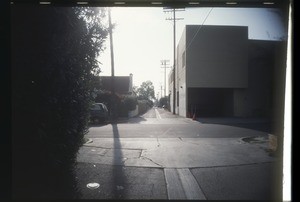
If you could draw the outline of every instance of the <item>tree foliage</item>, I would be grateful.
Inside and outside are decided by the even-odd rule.
[[[86,34],[85,38],[86,42],[85,44],[89,46],[85,47],[88,49],[91,54],[86,58],[91,62],[90,64],[92,68],[93,73],[97,75],[98,74],[100,73],[100,69],[98,66],[100,62],[98,62],[96,58],[103,50],[104,52],[104,48],[103,44],[105,40],[108,33],[107,27],[105,25],[106,23],[102,20],[104,20],[105,14],[106,12],[104,8],[90,7],[77,7],[73,9],[76,15],[77,15],[79,19],[84,21],[85,26]]]
[[[148,80],[148,81],[143,82],[136,90],[137,96],[138,94],[138,99],[141,100],[150,100],[155,99],[154,91],[154,87],[152,82]]]
[[[127,111],[131,111],[136,109],[137,104],[137,100],[136,96],[132,95],[127,95],[123,97],[123,100],[122,100],[125,107]]]
[[[164,106],[168,109],[170,109],[169,102],[169,98],[170,100],[169,96],[165,96],[165,97],[160,98],[159,102],[159,106],[161,107]]]
[[[83,136],[87,128],[89,113],[89,105],[92,99],[91,88],[93,74],[100,72],[97,57],[103,49],[103,43],[107,35],[107,30],[103,25],[104,10],[96,8],[44,7],[28,7],[15,5],[11,10],[11,39],[12,71],[12,107],[13,179],[13,198],[71,198],[76,197],[74,190],[76,189],[73,175],[72,175],[77,153],[82,143]]]

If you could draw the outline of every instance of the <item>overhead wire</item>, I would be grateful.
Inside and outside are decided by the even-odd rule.
[[[209,11],[201,25],[200,25],[192,38],[187,47],[186,50],[188,50],[188,49],[197,35],[200,30],[203,26],[210,14],[213,9],[213,6]]]

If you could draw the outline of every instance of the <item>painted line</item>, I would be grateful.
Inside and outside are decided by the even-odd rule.
[[[198,184],[196,180],[188,168],[181,169],[177,169],[166,168],[164,171],[167,187],[168,199],[181,199],[202,200],[207,200],[204,194]]]
[[[195,200],[206,200],[206,198],[204,194],[198,184],[196,180],[192,174],[189,169],[178,169],[178,171],[179,177],[182,183],[186,196],[187,199]]]
[[[167,129],[162,135],[163,136],[165,136],[172,128],[171,127]]]
[[[167,187],[168,199],[186,199],[185,193],[178,175],[177,169],[164,169],[164,172],[166,180]]]
[[[162,119],[157,109],[155,109],[156,116],[158,119]]]

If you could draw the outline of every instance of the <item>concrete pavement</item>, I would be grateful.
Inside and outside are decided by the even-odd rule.
[[[78,156],[77,175],[79,188],[83,199],[173,199],[224,200],[253,200],[257,199],[264,200],[273,199],[278,197],[276,190],[280,183],[280,172],[277,159],[268,154],[268,141],[266,134],[260,131],[216,125],[207,125],[208,129],[201,123],[180,117],[174,116],[170,113],[156,109],[152,109],[150,119],[147,115],[130,120],[126,123],[108,125],[98,128],[91,128],[87,136],[90,140],[80,150]],[[90,190],[86,185],[92,182],[101,184],[97,189]],[[209,133],[223,133],[227,135],[209,137]],[[258,141],[244,141],[244,137],[250,137]],[[182,126],[192,128],[181,131]],[[128,133],[137,133],[138,135],[132,135]]]
[[[151,167],[174,168],[183,168],[205,167],[222,166],[239,165],[259,163],[272,162],[276,159],[270,156],[266,150],[268,146],[267,142],[256,144],[251,144],[244,142],[242,139],[234,138],[151,138],[92,138],[93,142],[86,144],[82,147],[78,156],[78,162],[94,163],[98,163],[110,165],[123,165],[128,166]]]

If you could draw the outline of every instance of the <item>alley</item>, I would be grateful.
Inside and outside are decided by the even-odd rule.
[[[122,123],[91,127],[86,137],[89,141],[81,147],[78,157],[77,174],[83,199],[199,199],[203,200],[228,199],[269,199],[276,197],[274,191],[274,183],[278,185],[277,169],[276,165],[277,159],[269,155],[268,148],[267,133],[256,130],[228,125],[203,123],[174,115],[166,110],[159,108],[153,108],[142,116],[130,119]],[[91,182],[100,183],[99,189],[91,190],[85,186]],[[246,137],[253,138],[254,142],[244,141]]]

